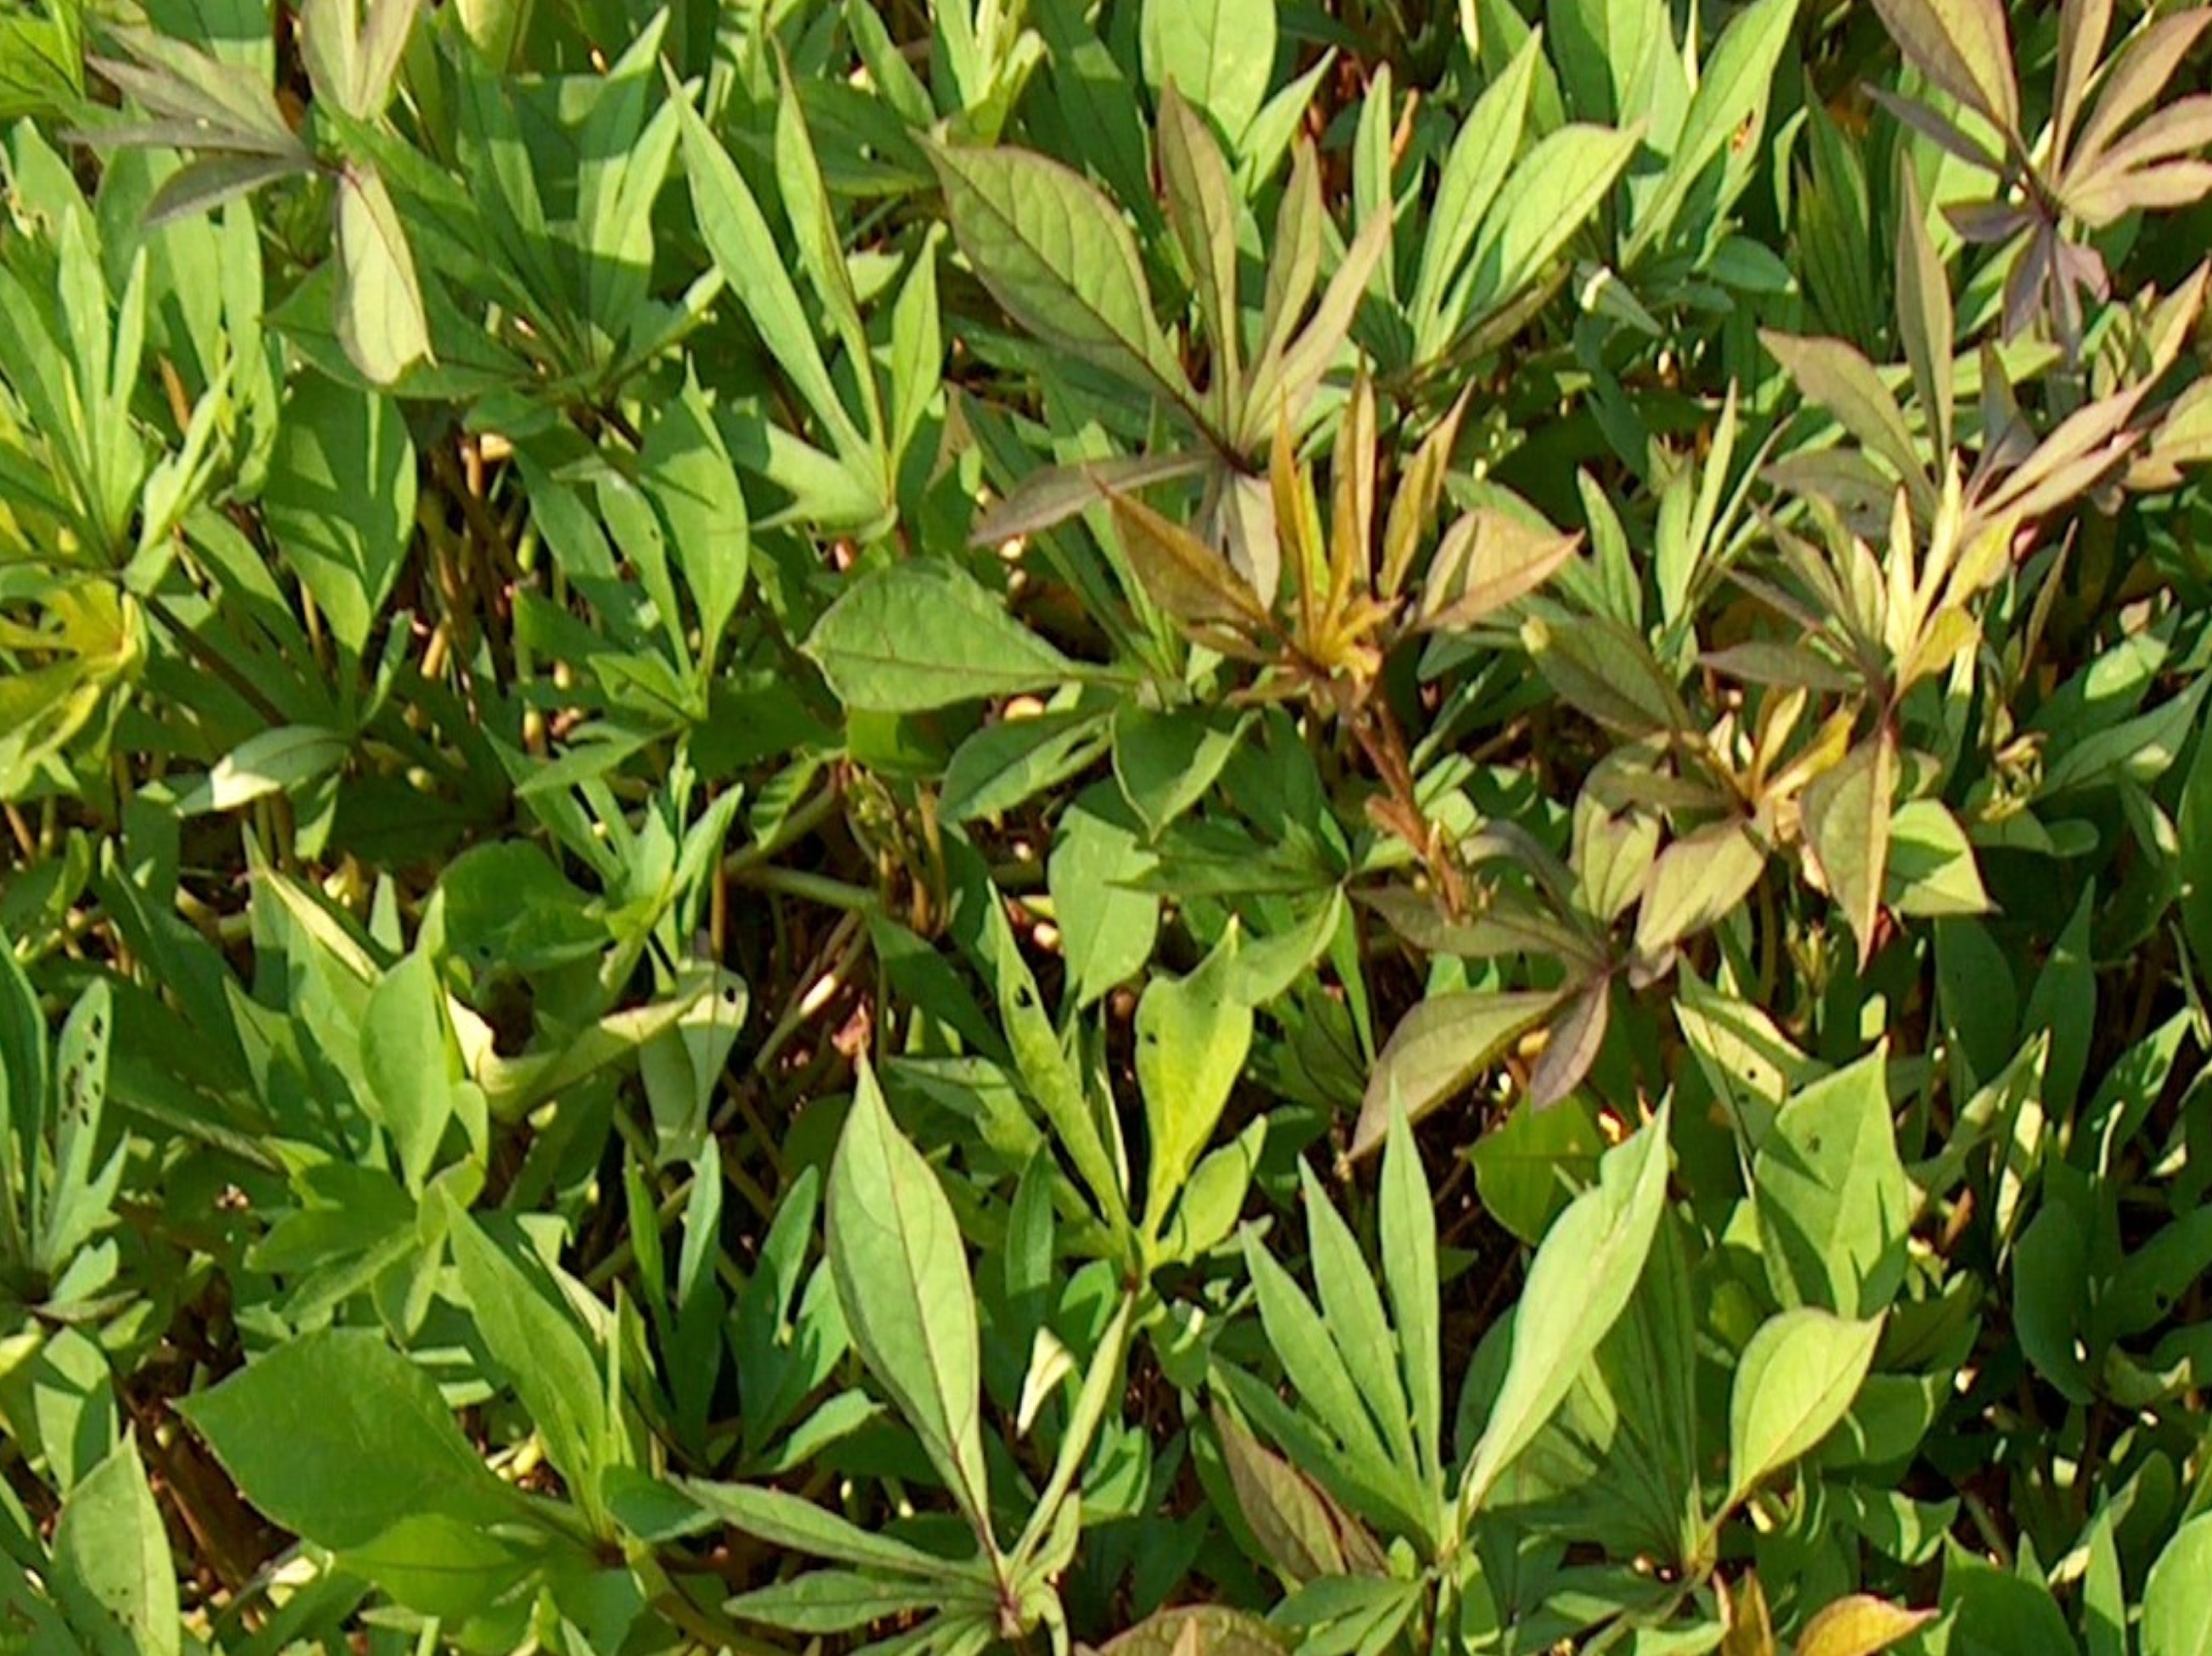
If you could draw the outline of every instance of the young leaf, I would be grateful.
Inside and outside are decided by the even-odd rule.
[[[2013,55],[2002,0],[1875,0],[1875,9],[1909,61],[1942,89],[1984,116],[2005,138],[2017,142],[2019,122],[2018,94],[2013,76]]]
[[[1637,951],[1649,957],[1713,925],[1735,910],[1756,884],[1765,866],[1765,852],[1748,824],[1731,819],[1698,830],[1670,843],[1654,861],[1646,880],[1636,932]]]
[[[1887,729],[1863,740],[1835,765],[1820,774],[1805,788],[1802,808],[1807,831],[1829,889],[1851,925],[1863,971],[1872,953],[1875,931],[1886,880],[1890,843],[1891,805],[1897,770],[1896,748]]]

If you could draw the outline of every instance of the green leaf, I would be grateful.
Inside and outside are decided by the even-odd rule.
[[[1148,1227],[1157,1233],[1188,1174],[1208,1144],[1247,1056],[1255,1023],[1251,1008],[1235,992],[1237,938],[1233,928],[1196,970],[1181,979],[1157,977],[1146,986],[1136,1014],[1136,1068],[1145,1104],[1150,1162],[1146,1212]]]
[[[938,806],[942,820],[957,823],[996,815],[1016,807],[1091,766],[1109,740],[1109,714],[1071,711],[1000,721],[975,732],[955,751],[945,773]]]
[[[416,483],[416,453],[397,405],[378,394],[356,391],[312,374],[291,393],[272,456],[262,500],[270,528],[287,563],[312,595],[339,642],[354,657],[362,654],[377,613],[390,594],[414,533]]]
[[[1881,1046],[1859,1062],[1814,1082],[1790,1099],[1759,1146],[1753,1169],[1753,1200],[1769,1280],[1784,1306],[1811,1305],[1852,1319],[1876,1314],[1887,1306],[1904,1284],[1912,1196],[1896,1147],[1885,1079],[1887,1046]]]
[[[495,1479],[459,1430],[431,1379],[370,1330],[325,1329],[280,1345],[214,1388],[179,1399],[177,1408],[208,1442],[248,1500],[283,1526],[329,1548],[365,1544],[410,1515],[431,1511],[472,1522],[492,1523],[514,1517],[518,1496]]]
[[[1636,947],[1648,957],[1711,928],[1735,910],[1756,885],[1765,866],[1766,854],[1749,825],[1736,819],[1705,827],[1670,843],[1655,861],[1647,877],[1636,928]]]
[[[56,1596],[94,1656],[176,1656],[181,1644],[176,1575],[166,1531],[132,1439],[126,1438],[70,1492],[54,1532],[52,1584]]]
[[[1869,1367],[1881,1332],[1881,1318],[1852,1321],[1810,1306],[1783,1312],[1761,1325],[1742,1353],[1732,1386],[1729,1413],[1731,1501],[1740,1500],[1771,1473],[1814,1449],[1844,1416]]]
[[[1401,1103],[1394,1103],[1385,1148],[1378,1201],[1382,1271],[1398,1340],[1406,1392],[1412,1403],[1413,1427],[1423,1468],[1432,1478],[1441,1475],[1443,1433],[1442,1344],[1435,1211],[1430,1186]]]
[[[386,973],[371,992],[362,1025],[361,1062],[368,1093],[364,1104],[389,1135],[410,1189],[418,1190],[432,1169],[441,1139],[454,1111],[453,1084],[443,1010],[443,992],[434,959],[419,949]]]
[[[922,1550],[892,1537],[865,1530],[810,1502],[776,1489],[683,1479],[676,1486],[688,1498],[725,1523],[775,1548],[849,1564],[860,1568],[938,1581],[969,1580],[973,1568]]]
[[[1533,30],[1504,70],[1485,88],[1455,137],[1438,176],[1421,252],[1411,305],[1419,356],[1428,357],[1445,344],[1437,326],[1448,284],[1457,273],[1520,144],[1540,51],[1540,35]]]
[[[711,667],[715,651],[744,592],[750,563],[750,537],[746,506],[728,453],[695,379],[688,374],[680,395],[663,406],[647,432],[641,459],[641,484],[659,515],[670,547],[698,606],[701,622],[702,670]]]
[[[1902,915],[1929,918],[1975,915],[1992,909],[1970,843],[1956,819],[1939,801],[1915,800],[1897,807],[1892,813],[1883,902]]]
[[[1593,1105],[1570,1097],[1556,1108],[1538,1110],[1526,1095],[1517,1101],[1504,1123],[1477,1141],[1469,1154],[1480,1200],[1492,1216],[1524,1244],[1535,1245],[1560,1211],[1593,1179],[1606,1144]]]
[[[838,1144],[828,1186],[826,1228],[829,1258],[854,1344],[908,1422],[985,1549],[994,1552],[979,1409],[980,1363],[975,1305],[960,1232],[936,1175],[893,1123],[870,1068],[862,1065],[854,1102]]]
[[[886,1581],[869,1574],[833,1569],[811,1572],[792,1580],[740,1593],[725,1602],[725,1610],[734,1617],[791,1631],[817,1635],[850,1632],[894,1616],[943,1607],[945,1590],[931,1584],[909,1580]]]
[[[1741,142],[1764,110],[1773,88],[1778,66],[1796,21],[1800,0],[1759,0],[1735,13],[1699,70],[1696,88],[1657,190],[1638,216],[1623,262],[1633,265],[1642,250],[1666,242],[1686,202],[1711,163],[1729,147]],[[1759,134],[1753,125],[1748,141],[1755,149]]]
[[[851,461],[872,452],[837,394],[787,264],[757,201],[728,154],[684,95],[678,94],[681,140],[695,218],[714,263],[754,328],[800,397],[825,428],[838,454]]]
[[[1267,95],[1278,42],[1276,0],[1145,0],[1139,26],[1140,52],[1146,81],[1158,94],[1171,82],[1185,98],[1211,118],[1233,146],[1249,127]]]
[[[1179,368],[1152,312],[1151,296],[1130,230],[1109,201],[1079,175],[1042,155],[1009,148],[974,149],[933,147],[928,151],[944,187],[956,238],[978,277],[1013,318],[1045,343],[1177,395],[1188,394]]]
[[[285,725],[249,737],[214,764],[203,782],[178,799],[179,815],[228,811],[271,794],[295,788],[328,773],[344,761],[349,746],[343,734],[313,725]]]
[[[1947,1538],[1940,1603],[1950,1630],[1946,1656],[2013,1656],[2026,1651],[2071,1652],[2076,1648],[2064,1614],[2046,1586],[2036,1580],[1997,1568],[1962,1547],[1955,1538]],[[2142,1656],[2153,1656],[2147,1639]]]
[[[1561,998],[1555,991],[1462,991],[1432,996],[1409,1012],[1390,1035],[1369,1079],[1352,1144],[1352,1155],[1363,1157],[1381,1145],[1388,1130],[1394,1094],[1401,1099],[1408,1120],[1419,1120],[1496,1061],[1511,1043],[1547,1016]]]
[[[1599,1345],[1631,1301],[1665,1209],[1671,1112],[1663,1105],[1659,1114],[1600,1160],[1598,1183],[1571,1202],[1536,1251],[1513,1316],[1510,1356],[1495,1402],[1462,1480],[1460,1500],[1463,1515],[1479,1512],[1503,1471],[1533,1442],[1584,1371]]]
[[[1641,142],[1641,124],[1623,131],[1577,124],[1561,127],[1536,143],[1515,167],[1485,218],[1467,276],[1465,297],[1452,307],[1462,324],[1479,320],[1509,302],[1535,278],[1598,209]]]
[[[453,1258],[472,1317],[494,1361],[508,1379],[544,1439],[547,1454],[590,1513],[599,1510],[599,1479],[612,1458],[605,1377],[597,1352],[562,1297],[561,1288],[545,1268],[507,1234],[496,1239],[456,1206],[447,1219]]]
[[[2178,1531],[2153,1565],[2144,1590],[2142,1629],[2142,1656],[2204,1656],[2212,1652],[2212,1514],[2199,1514]]]
[[[898,563],[864,577],[848,589],[818,621],[804,648],[850,711],[913,713],[995,697],[1050,688],[1085,675],[1086,671],[1007,614],[988,592],[953,565],[935,560]]]
[[[374,1582],[397,1603],[421,1614],[464,1620],[485,1613],[532,1578],[544,1571],[556,1543],[549,1535],[518,1526],[502,1531],[471,1524],[442,1513],[428,1513],[408,1516],[371,1541],[337,1554],[339,1568]]]
[[[1060,819],[1048,864],[1048,881],[1068,971],[1067,1005],[1087,1006],[1139,972],[1152,955],[1158,928],[1160,899],[1149,891],[1132,888],[1157,866],[1157,859],[1142,847],[1137,820],[1112,782],[1099,782],[1079,795]]]
[[[350,362],[374,385],[392,385],[412,365],[432,359],[427,312],[406,234],[386,186],[374,168],[351,163],[340,173],[337,187],[337,243],[339,271],[335,295],[337,334]]]

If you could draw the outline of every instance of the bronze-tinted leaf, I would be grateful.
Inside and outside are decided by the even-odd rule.
[[[1575,553],[1582,536],[1534,527],[1497,508],[1482,508],[1462,517],[1448,533],[1439,550],[1424,602],[1423,630],[1449,631],[1472,626],[1541,586]]]
[[[1249,589],[1220,555],[1188,530],[1132,497],[1103,489],[1132,566],[1152,600],[1170,618],[1201,642],[1232,653],[1254,654],[1248,645],[1239,651],[1236,641],[1266,631],[1269,619]]]
[[[1527,1088],[1531,1109],[1542,1111],[1565,1099],[1584,1078],[1601,1050],[1609,1020],[1610,980],[1602,977],[1583,986],[1550,1026],[1546,1046],[1530,1075]]]
[[[1808,837],[1832,897],[1844,910],[1856,941],[1861,970],[1869,960],[1886,876],[1890,836],[1891,801],[1896,783],[1897,754],[1893,740],[1885,729],[1859,744],[1838,764],[1814,778],[1805,788],[1803,811]]]
[[[2018,94],[2013,76],[2013,57],[2002,0],[1875,0],[1875,9],[1909,61],[1947,92],[1984,116],[2008,138],[2016,136],[2020,124]]]

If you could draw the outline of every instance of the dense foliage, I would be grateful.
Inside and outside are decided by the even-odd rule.
[[[930,1656],[1099,1646],[1132,1656],[1587,1652],[2200,1656],[2212,1647],[2212,1106],[2204,964],[2212,955],[2212,378],[2204,372],[2212,9],[1984,0],[9,0],[0,24],[0,1641],[34,1653],[872,1651]]]

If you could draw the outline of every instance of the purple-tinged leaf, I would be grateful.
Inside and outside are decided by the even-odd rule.
[[[1546,1046],[1529,1077],[1528,1091],[1531,1110],[1541,1111],[1565,1099],[1586,1076],[1601,1050],[1609,1020],[1609,978],[1601,977],[1585,985],[1550,1026]]]
[[[1987,118],[2010,141],[2018,142],[2019,104],[2012,69],[2013,56],[2002,0],[1875,0],[1875,8],[1906,58],[1938,86]]]
[[[2153,103],[2197,38],[2212,21],[2212,9],[2202,9],[2161,20],[2143,32],[2120,56],[2101,85],[2094,114],[2083,130],[2074,158],[2077,166],[2092,163],[2130,122]]]
[[[2109,31],[2112,8],[2111,0],[2065,0],[2061,10],[2058,72],[2053,113],[2053,153],[2064,156],[2075,119],[2080,113]]]
[[[1923,102],[1881,88],[1869,87],[1868,91],[1875,101],[1896,118],[1948,153],[1972,165],[1991,173],[2003,173],[2005,164],[2000,155]]]

